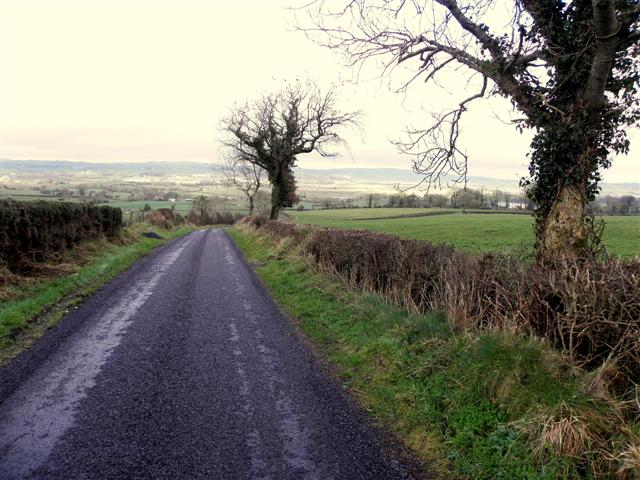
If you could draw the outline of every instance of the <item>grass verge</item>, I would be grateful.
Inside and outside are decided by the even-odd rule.
[[[454,332],[445,318],[438,314],[417,316],[385,303],[376,296],[351,290],[335,277],[317,272],[301,257],[291,253],[296,248],[288,241],[274,245],[263,236],[234,229],[229,232],[248,258],[256,263],[256,270],[280,305],[299,322],[299,326],[338,369],[343,380],[360,403],[381,426],[392,430],[440,478],[513,479],[635,478],[640,465],[638,424],[622,416],[614,402],[588,395],[584,387],[592,383],[593,377],[569,364],[540,340],[501,332]]]
[[[74,249],[64,253],[49,264],[39,266],[43,274],[21,279],[16,285],[3,285],[3,297],[8,299],[0,303],[0,365],[4,364],[42,335],[50,326],[54,324],[73,306],[155,248],[173,239],[191,232],[195,227],[182,227],[172,230],[163,230],[146,225],[138,225],[124,230],[122,236],[115,242],[110,242],[104,239],[86,242]],[[142,231],[154,231],[162,236],[161,240],[141,236]]]

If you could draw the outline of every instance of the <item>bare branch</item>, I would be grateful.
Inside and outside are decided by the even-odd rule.
[[[640,4],[636,4],[635,6],[627,10],[618,13],[617,17],[620,22],[624,24],[629,25],[637,21],[640,16]]]
[[[395,142],[401,153],[413,155],[412,169],[423,177],[419,184],[413,187],[426,184],[427,190],[433,185],[440,186],[443,179],[453,174],[453,178],[449,180],[448,185],[466,182],[468,157],[458,144],[460,132],[460,122],[470,103],[485,96],[488,85],[488,78],[483,75],[481,89],[476,93],[462,100],[456,108],[441,115],[434,115],[434,123],[428,128],[424,130],[411,130],[407,131],[409,139],[403,142]]]

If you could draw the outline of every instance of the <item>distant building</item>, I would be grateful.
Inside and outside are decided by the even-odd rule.
[[[502,201],[497,202],[497,206],[500,208],[505,208],[517,210],[521,209],[523,210],[527,208],[527,204],[524,202],[516,200],[517,201],[512,201],[508,202]]]

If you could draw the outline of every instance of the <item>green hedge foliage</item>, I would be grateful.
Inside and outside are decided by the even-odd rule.
[[[0,201],[0,262],[4,262],[11,270],[19,270],[31,262],[41,261],[47,254],[70,247],[81,241],[102,236],[112,237],[118,234],[122,224],[122,211],[118,208],[77,203],[45,201],[28,202],[6,199]]]

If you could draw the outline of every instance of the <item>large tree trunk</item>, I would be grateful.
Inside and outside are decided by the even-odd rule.
[[[587,231],[585,220],[586,201],[584,192],[577,185],[566,185],[560,188],[557,199],[551,208],[544,222],[541,234],[541,246],[544,253],[553,256],[573,256],[583,254],[587,243]]]
[[[253,197],[249,197],[249,216],[252,216],[254,212],[254,199]]]
[[[270,215],[270,220],[276,220],[278,219],[279,207],[275,204],[272,201],[272,205]]]
[[[271,203],[270,220],[277,220],[279,211],[282,205],[282,191],[283,177],[281,168],[275,168],[269,172],[269,180],[272,186],[271,195]]]
[[[279,211],[282,207],[282,180],[281,175],[276,175],[271,181],[272,185],[271,200],[271,205],[270,220],[277,220]]]
[[[542,253],[549,255],[585,255],[589,234],[586,223],[587,191],[588,173],[598,168],[597,164],[593,165],[589,158],[593,153],[587,148],[578,159],[577,165],[584,174],[583,183],[563,185],[557,193],[557,196],[546,216],[543,220],[542,229],[538,231]],[[592,0],[596,43],[595,51],[582,100],[583,104],[578,105],[578,111],[586,111],[591,119],[598,119],[600,110],[606,102],[605,92],[607,80],[610,74],[617,47],[620,40],[617,34],[620,29],[620,23],[616,14],[614,2],[610,0]],[[574,129],[579,129],[584,132],[591,131],[590,137],[585,138],[585,144],[597,143],[597,136],[593,132],[599,130],[603,125],[573,125]]]
[[[270,176],[270,181],[272,185],[271,200],[272,204],[270,218],[272,220],[276,220],[280,211],[286,206],[290,206],[288,198],[290,191],[290,182],[289,184],[290,173],[285,165],[276,169]]]

